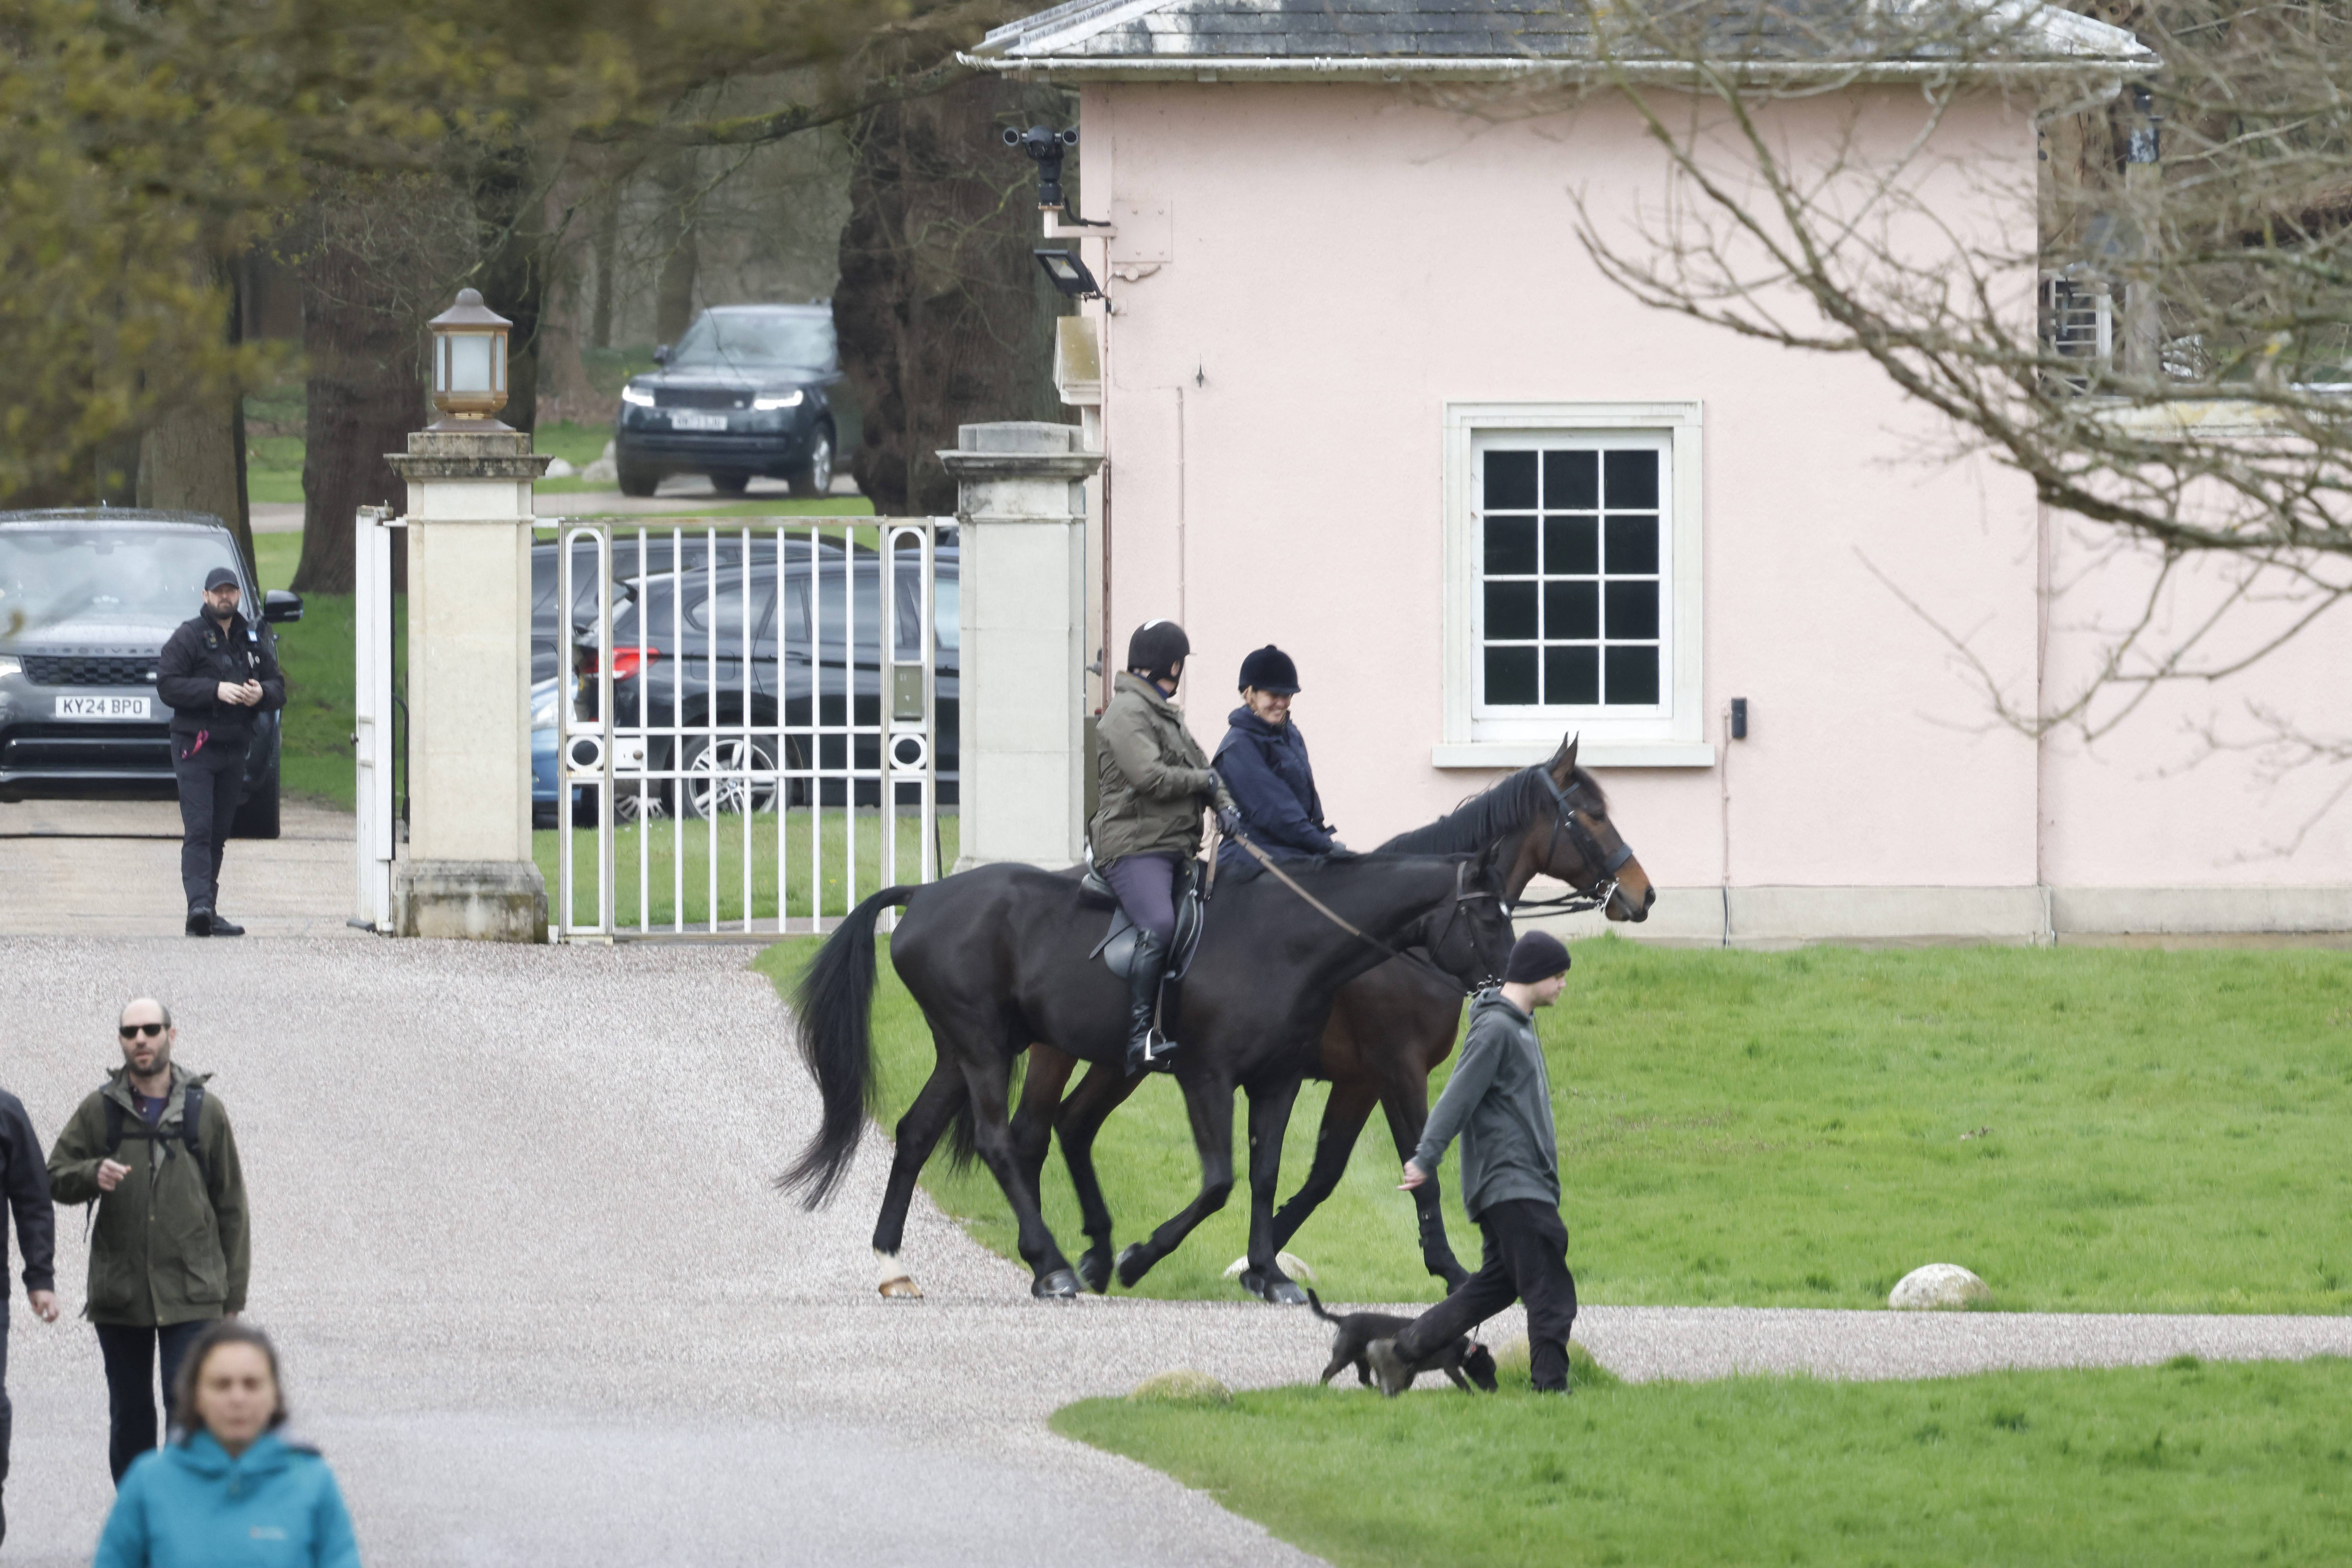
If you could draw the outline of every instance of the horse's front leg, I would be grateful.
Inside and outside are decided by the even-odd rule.
[[[1287,1124],[1300,1084],[1296,1075],[1262,1092],[1254,1089],[1249,1092],[1249,1121],[1251,1198],[1249,1241],[1244,1282],[1270,1304],[1302,1305],[1307,1301],[1303,1291],[1279,1268],[1273,1236],[1273,1211],[1277,1192],[1281,1155]]]
[[[1180,1074],[1202,1173],[1201,1188],[1194,1200],[1175,1216],[1160,1226],[1146,1241],[1129,1245],[1118,1257],[1118,1278],[1123,1286],[1133,1288],[1157,1262],[1174,1250],[1202,1219],[1224,1206],[1233,1184],[1232,1129],[1234,1087],[1231,1079],[1219,1074],[1184,1080]]]
[[[1447,1235],[1441,1203],[1441,1184],[1436,1172],[1430,1172],[1427,1180],[1413,1191],[1424,1266],[1429,1273],[1444,1280],[1450,1294],[1471,1278],[1454,1256]],[[1392,1084],[1381,1099],[1401,1163],[1410,1160],[1420,1141],[1428,1115],[1425,1079],[1406,1079]]]
[[[1109,1113],[1144,1082],[1142,1076],[1129,1076],[1119,1065],[1095,1064],[1081,1080],[1077,1089],[1062,1104],[1055,1129],[1081,1208],[1083,1227],[1091,1243],[1076,1265],[1083,1282],[1098,1294],[1107,1291],[1114,1265],[1112,1223],[1091,1156],[1095,1140]]]
[[[999,1050],[962,1052],[963,1074],[972,1100],[976,1152],[996,1177],[1017,1221],[1017,1249],[1033,1268],[1033,1295],[1039,1297],[1072,1297],[1079,1294],[1080,1285],[1044,1222],[1039,1203],[1016,1158],[1007,1117],[1011,1062],[1008,1054]]]

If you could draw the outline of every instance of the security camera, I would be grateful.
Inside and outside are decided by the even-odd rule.
[[[1043,209],[1062,209],[1066,205],[1060,184],[1063,161],[1066,150],[1077,144],[1079,132],[1074,128],[1058,132],[1038,124],[1024,132],[1008,126],[1001,133],[1006,145],[1019,149],[1038,164],[1039,184],[1039,206]]]

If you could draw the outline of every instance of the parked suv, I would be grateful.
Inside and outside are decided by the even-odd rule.
[[[171,631],[200,609],[205,578],[224,565],[238,575],[243,605],[259,606],[264,624],[299,620],[301,599],[283,590],[257,595],[229,530],[217,517],[194,513],[92,509],[0,513],[0,801],[65,797],[173,798],[177,795],[167,729],[172,715],[154,692],[158,656]],[[279,820],[279,714],[259,713],[246,760],[246,802],[232,831],[242,837],[276,837]]]
[[[720,491],[740,492],[754,475],[785,479],[796,496],[821,496],[829,492],[838,437],[829,392],[842,378],[830,303],[807,305],[747,305],[713,308],[697,319],[677,343],[655,350],[659,371],[633,378],[624,389],[614,439],[619,487],[628,496],[650,495],[666,474],[705,473]]]

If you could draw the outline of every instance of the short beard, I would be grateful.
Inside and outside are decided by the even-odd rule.
[[[205,612],[212,618],[225,625],[233,619],[236,614],[235,606],[217,607],[207,601]]]

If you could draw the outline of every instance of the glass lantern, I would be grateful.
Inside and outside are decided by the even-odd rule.
[[[470,288],[460,290],[452,307],[427,323],[433,336],[432,403],[446,417],[443,425],[460,427],[491,419],[508,402],[507,355],[510,321],[486,307],[478,291]]]

